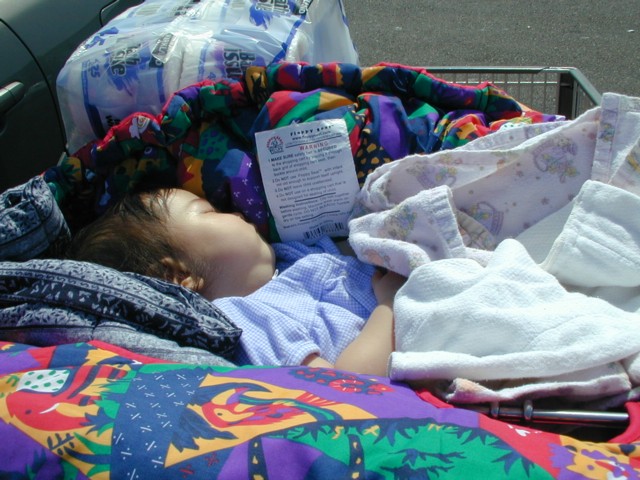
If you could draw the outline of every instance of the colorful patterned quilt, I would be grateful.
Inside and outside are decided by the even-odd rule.
[[[85,223],[134,186],[149,180],[171,182],[207,198],[219,209],[239,211],[273,240],[278,240],[275,230],[269,227],[269,215],[255,153],[254,133],[293,124],[323,119],[345,119],[358,179],[363,182],[368,174],[379,165],[412,154],[454,148],[501,128],[505,123],[554,121],[559,117],[532,111],[489,82],[466,87],[441,80],[422,68],[391,64],[362,68],[352,64],[339,63],[312,65],[297,63],[277,63],[267,67],[250,67],[242,80],[223,79],[195,84],[176,92],[157,116],[142,112],[130,115],[109,130],[105,137],[91,142],[61,164],[47,171],[45,176],[65,211],[65,216],[72,226]]]
[[[446,406],[428,395],[422,398],[409,388],[378,377],[362,376],[334,370],[298,367],[284,368],[252,368],[206,367],[166,362],[141,356],[99,341],[40,348],[0,341],[0,478],[94,479],[155,478],[197,479],[202,478],[240,479],[249,478],[492,478],[540,479],[557,478],[638,478],[640,471],[640,453],[636,444],[592,443],[497,421],[478,413]]]

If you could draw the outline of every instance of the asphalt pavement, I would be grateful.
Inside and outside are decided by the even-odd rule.
[[[640,97],[640,0],[348,0],[344,0],[345,8],[352,38],[358,50],[361,66],[369,66],[379,62],[393,62],[406,65],[435,66],[553,66],[578,68],[600,93],[611,92]]]

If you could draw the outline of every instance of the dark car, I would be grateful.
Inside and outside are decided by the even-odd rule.
[[[0,106],[0,191],[23,182],[56,163],[65,148],[65,133],[58,105],[56,91],[56,77],[67,59],[80,43],[124,10],[142,2],[137,0],[0,0]]]

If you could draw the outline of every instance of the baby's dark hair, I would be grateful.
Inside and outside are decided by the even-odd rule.
[[[137,273],[153,277],[169,280],[166,268],[160,260],[164,258],[187,258],[180,246],[173,243],[166,222],[168,211],[166,203],[171,189],[158,189],[149,191],[143,191],[127,194],[116,204],[96,220],[76,233],[66,253],[66,258],[96,263],[122,271]]]

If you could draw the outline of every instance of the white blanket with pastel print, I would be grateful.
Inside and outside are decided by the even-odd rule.
[[[600,401],[615,405],[639,395],[634,389],[640,384],[640,327],[640,196],[640,99],[605,93],[602,104],[573,121],[528,126],[497,132],[459,149],[406,158],[378,168],[365,183],[350,228],[350,243],[359,258],[410,277],[395,301],[396,351],[390,358],[389,373],[393,379],[427,382],[441,396],[452,401],[468,402],[556,396],[574,400]]]

